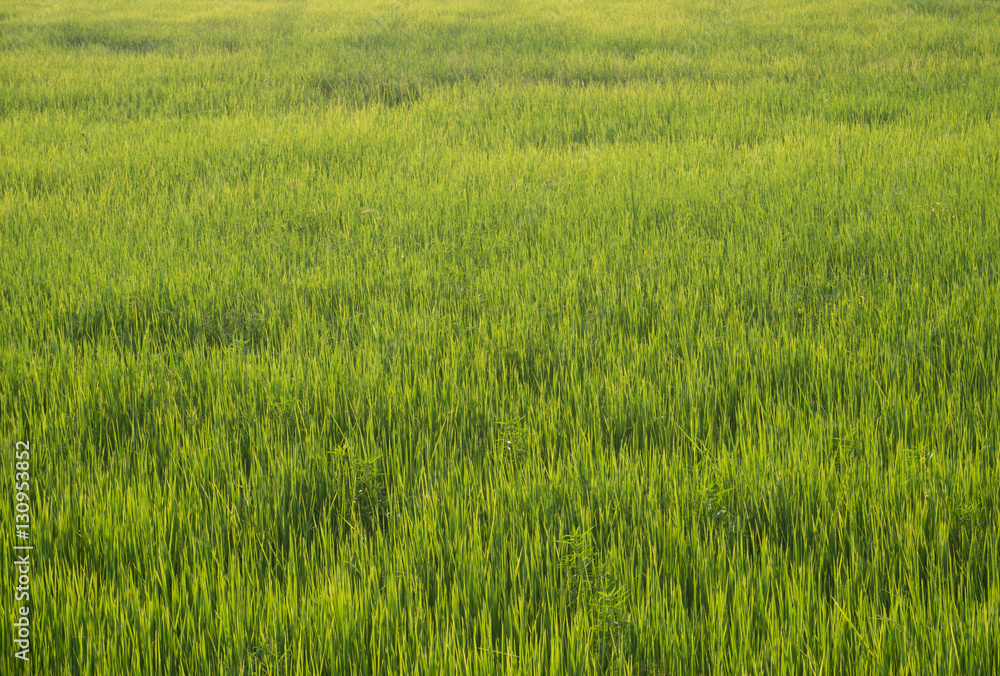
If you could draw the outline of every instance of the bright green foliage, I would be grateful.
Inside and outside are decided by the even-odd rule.
[[[0,396],[4,481],[14,477],[14,441],[32,442],[33,674],[992,674],[1000,672],[1000,13],[996,0],[517,0],[5,1],[0,12]],[[13,585],[4,581],[1,673],[22,672],[12,655]],[[4,506],[0,526],[4,557],[15,545],[13,511]]]

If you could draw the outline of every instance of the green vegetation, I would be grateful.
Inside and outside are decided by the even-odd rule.
[[[14,573],[5,567],[2,672],[46,674],[991,674],[1000,669],[1000,127],[1000,9],[994,0],[564,0],[121,2],[7,0],[0,12],[0,412],[4,482],[14,478],[14,442],[32,442],[32,665],[13,659]],[[0,516],[3,556],[17,544],[9,501]]]

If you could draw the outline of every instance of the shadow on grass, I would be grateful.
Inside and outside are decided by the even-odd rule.
[[[103,23],[87,23],[66,22],[51,26],[48,31],[48,41],[54,46],[66,49],[79,50],[102,48],[114,53],[143,55],[155,51],[170,44],[167,39],[150,35],[126,25]]]

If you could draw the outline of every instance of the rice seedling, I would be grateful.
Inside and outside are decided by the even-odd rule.
[[[10,0],[0,13],[0,417],[5,477],[16,477],[18,442],[30,442],[31,464],[31,505],[31,662],[16,658],[16,568],[3,589],[3,673],[74,674],[708,674],[995,674],[1000,593],[1000,372],[1000,210],[994,197],[1000,184],[1000,12],[976,0],[755,0],[438,2],[33,2]],[[15,509],[0,510],[0,544],[7,553],[20,543]]]

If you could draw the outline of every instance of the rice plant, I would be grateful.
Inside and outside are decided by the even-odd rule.
[[[4,477],[15,478],[17,442],[31,442],[31,662],[15,658],[16,568],[3,588],[2,673],[71,674],[990,674],[1000,672],[1000,435],[1000,137],[1000,11],[983,0],[748,0],[433,2],[136,0],[128,3],[9,0],[0,11],[0,406]],[[0,519],[0,545],[8,553],[17,545],[14,492]]]

